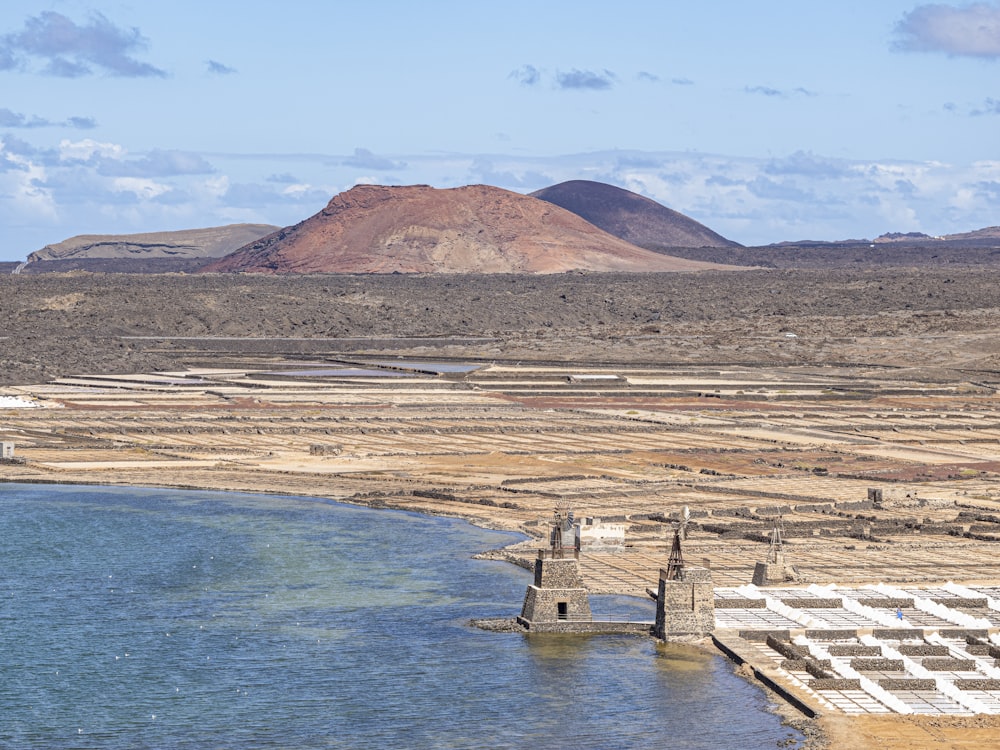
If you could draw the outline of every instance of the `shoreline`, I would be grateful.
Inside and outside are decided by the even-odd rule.
[[[883,750],[951,750],[952,740],[976,735],[991,739],[1000,727],[1000,715],[953,716],[884,714],[872,715],[852,715],[821,711],[813,718],[808,717],[754,675],[753,669],[739,665],[708,638],[679,644],[697,650],[730,663],[734,673],[761,691],[767,699],[767,711],[779,717],[782,723],[803,735],[801,750],[829,750],[833,748],[878,746]],[[22,479],[3,477],[0,484],[24,484],[95,487],[164,489],[303,498],[354,507],[408,513],[453,519],[490,530],[517,533],[506,525],[483,515],[425,511],[387,502],[383,498],[343,498],[321,493],[287,492],[276,486],[251,489],[213,484],[196,485],[164,482],[59,481],[47,478]],[[518,564],[500,548],[490,559]],[[988,743],[979,742],[978,747],[990,747]],[[629,592],[618,592],[618,595],[630,596]]]
[[[278,497],[296,497],[372,510],[411,513],[460,521],[489,530],[514,533],[498,524],[487,525],[483,519],[457,515],[425,513],[380,502],[368,503],[332,498],[325,495],[292,494],[266,488],[253,491],[238,489],[222,489],[211,486],[196,486],[155,483],[146,484],[72,481],[66,482],[50,479],[25,480],[0,478],[0,485],[18,484],[122,488],[159,489],[198,492],[220,492]],[[734,674],[761,690],[767,700],[767,711],[779,717],[782,724],[800,732],[804,738],[801,750],[826,750],[832,746],[817,719],[805,715],[765,683],[756,678],[752,669],[745,669],[715,643],[711,636],[672,644],[693,649],[732,664]],[[506,547],[476,553],[473,558],[503,562],[527,569],[517,558],[504,552]],[[481,627],[470,620],[469,627]],[[634,596],[622,592],[621,596]],[[528,633],[518,628],[517,632]],[[514,614],[509,619],[515,621]],[[514,632],[503,630],[498,632]]]
[[[801,750],[828,750],[832,748],[880,746],[881,750],[950,750],[954,738],[979,734],[990,739],[1000,727],[1000,716],[982,715],[956,716],[884,714],[870,715],[851,715],[825,711],[817,712],[816,717],[808,717],[756,676],[748,664],[741,665],[723,651],[709,638],[677,644],[727,661],[735,674],[760,690],[767,699],[767,711],[779,717],[783,724],[803,735]],[[296,497],[359,508],[409,513],[461,521],[490,530],[516,533],[503,524],[480,515],[422,511],[386,502],[381,498],[371,500],[333,497],[320,493],[288,492],[276,487],[251,489],[228,487],[212,484],[199,485],[159,482],[60,481],[46,478],[23,479],[3,477],[0,483],[5,485],[22,484],[93,487],[163,489],[199,492],[219,492],[277,497]],[[490,555],[487,559],[518,564],[513,557],[503,553],[504,547],[496,550],[485,550],[475,556]],[[624,596],[632,596],[627,592],[618,592]],[[990,747],[980,742],[977,747]]]

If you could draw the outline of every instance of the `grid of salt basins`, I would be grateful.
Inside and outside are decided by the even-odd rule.
[[[748,586],[715,589],[716,629],[736,630],[758,665],[770,665],[822,707],[850,713],[950,714],[1000,714],[1000,586],[966,586],[950,583],[932,587],[876,585],[858,587],[818,586],[779,588]]]

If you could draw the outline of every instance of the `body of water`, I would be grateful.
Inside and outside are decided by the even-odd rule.
[[[690,648],[659,645],[651,638],[608,636],[578,637],[489,633],[468,626],[471,617],[510,617],[518,613],[530,574],[507,564],[472,559],[473,553],[509,543],[513,537],[451,520],[332,504],[312,499],[152,489],[0,484],[0,748],[658,748],[772,748],[799,736],[766,711],[767,696],[735,675],[728,661]],[[620,599],[595,600],[595,612],[623,607]]]

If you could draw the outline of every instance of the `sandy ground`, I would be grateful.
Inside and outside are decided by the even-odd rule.
[[[847,716],[840,714],[828,714],[819,719],[818,723],[825,737],[816,747],[827,747],[838,750],[878,748],[889,750],[993,750],[1000,747],[1000,716],[948,717],[912,716]]]

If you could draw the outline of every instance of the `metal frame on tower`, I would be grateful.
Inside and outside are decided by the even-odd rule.
[[[767,558],[767,563],[783,563],[782,539],[783,535],[783,519],[781,514],[779,513],[772,529],[769,548]]]
[[[684,570],[684,563],[681,545],[681,529],[679,525],[674,528],[673,542],[666,570],[666,580],[679,580]]]
[[[669,558],[666,570],[667,580],[676,580],[680,578],[684,568],[684,563],[681,542],[682,539],[687,539],[687,530],[690,519],[690,512],[688,506],[685,505],[681,511],[680,521],[674,522],[673,527],[674,534]]]

